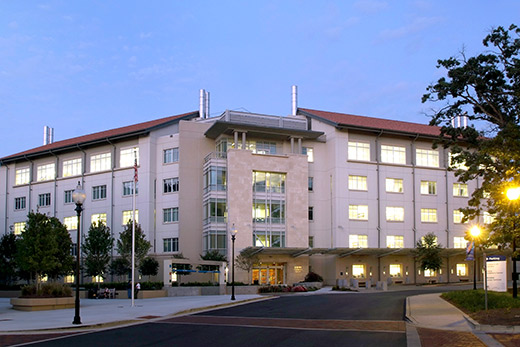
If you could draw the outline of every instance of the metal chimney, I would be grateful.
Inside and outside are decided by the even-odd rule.
[[[43,145],[47,145],[53,143],[54,141],[54,128],[52,128],[48,126],[44,126],[44,132]]]
[[[200,89],[199,98],[199,117],[201,118],[205,118],[205,103],[206,93],[204,89]]]
[[[203,118],[209,118],[210,116],[210,94],[207,90],[205,93],[205,117]]]
[[[294,85],[292,87],[292,110],[291,115],[295,116],[297,112],[297,87],[298,86]]]

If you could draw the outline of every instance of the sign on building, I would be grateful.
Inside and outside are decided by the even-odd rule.
[[[492,291],[507,292],[507,282],[506,257],[501,255],[496,255],[492,256],[486,256],[487,270],[487,289]]]

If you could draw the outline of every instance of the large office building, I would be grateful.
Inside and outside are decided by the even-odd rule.
[[[79,181],[87,193],[80,229],[84,235],[91,222],[104,221],[116,238],[132,215],[134,156],[138,159],[137,211],[136,218],[152,245],[151,254],[162,263],[180,253],[195,264],[206,251],[217,250],[231,259],[230,230],[236,230],[235,254],[251,246],[259,258],[250,273],[237,268],[236,281],[264,284],[292,283],[301,281],[310,270],[320,274],[328,284],[355,278],[361,282],[390,281],[397,283],[451,282],[467,280],[473,276],[471,262],[465,262],[465,231],[469,228],[458,209],[467,205],[468,197],[478,182],[462,185],[448,169],[449,152],[442,148],[432,149],[440,128],[429,125],[298,108],[294,99],[292,115],[277,116],[233,111],[226,111],[217,117],[209,117],[207,101],[201,93],[201,110],[51,143],[0,159],[0,233],[23,233],[27,212],[37,211],[59,218],[71,232],[72,241],[76,242],[77,220],[71,195]],[[443,268],[436,273],[420,270],[414,259],[414,246],[430,231],[436,235],[439,244],[445,247]],[[487,224],[492,218],[486,214],[478,222]]]

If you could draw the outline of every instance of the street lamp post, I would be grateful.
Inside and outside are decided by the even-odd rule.
[[[473,274],[474,279],[473,284],[473,289],[475,290],[477,289],[476,284],[476,260],[477,262],[476,255],[476,244],[477,240],[480,235],[481,231],[479,227],[478,226],[474,226],[470,229],[470,233],[473,239],[473,246],[474,250],[473,261],[474,265]]]
[[[81,324],[80,311],[79,287],[80,277],[80,232],[81,220],[80,222],[81,213],[83,210],[82,205],[86,198],[86,193],[82,188],[80,182],[78,182],[78,185],[72,194],[72,198],[76,206],[75,210],[77,214],[77,229],[76,252],[76,270],[75,274],[76,280],[75,314],[72,324]]]
[[[234,250],[235,246],[235,242],[237,231],[233,224],[232,230],[231,230],[232,250],[232,291],[231,300],[235,300],[235,266],[234,268],[235,263]]]
[[[517,279],[518,275],[516,265],[516,258],[514,254],[516,250],[516,238],[515,231],[517,230],[513,230],[512,237],[512,253],[513,251],[512,260],[512,277],[513,291],[513,295],[512,293],[513,298],[517,298]],[[514,187],[507,190],[506,194],[509,200],[514,201],[520,199],[520,187]],[[514,229],[515,229],[516,225],[514,223]]]

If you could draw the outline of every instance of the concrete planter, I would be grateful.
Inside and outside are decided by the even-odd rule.
[[[32,311],[55,310],[60,309],[75,308],[75,297],[61,297],[59,298],[11,298],[10,303],[15,310],[28,311]]]

